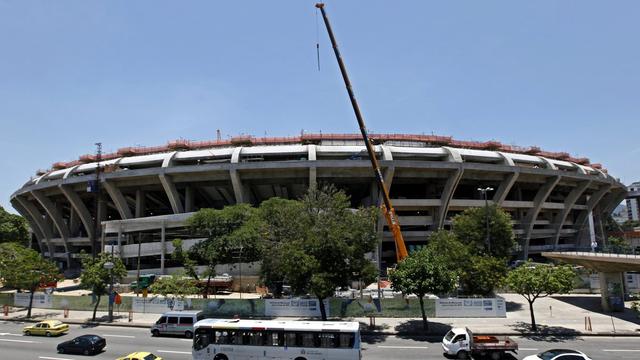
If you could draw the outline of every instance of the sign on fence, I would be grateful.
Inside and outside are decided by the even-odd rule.
[[[48,294],[44,293],[39,293],[35,292],[32,305],[35,308],[53,308],[53,303],[52,296]],[[28,307],[30,299],[31,293],[15,293],[14,300],[14,306],[23,307]]]
[[[318,299],[265,299],[265,316],[289,316],[312,317],[317,317],[321,316],[320,308]],[[325,300],[324,302],[327,315],[330,314],[329,301]]]
[[[435,299],[436,309],[436,317],[449,317],[453,318],[472,317],[506,317],[506,306],[503,298],[452,298],[448,299]]]
[[[190,299],[186,299],[186,301],[165,298],[163,297],[156,297],[148,298],[136,297],[132,299],[132,311],[140,313],[156,313],[160,314],[169,311],[180,311],[191,308],[191,304]]]

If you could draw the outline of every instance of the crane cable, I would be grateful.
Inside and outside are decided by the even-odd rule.
[[[320,71],[320,60],[319,41],[319,19],[318,21],[319,15],[319,10],[317,7],[315,12],[316,28],[316,44],[317,62],[317,66],[319,73]]]

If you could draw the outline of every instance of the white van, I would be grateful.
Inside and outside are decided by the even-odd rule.
[[[195,323],[205,318],[202,311],[171,311],[163,314],[159,319],[151,328],[151,332],[152,336],[157,336],[165,334],[176,335],[183,335],[188,338],[192,338],[194,331],[193,327]]]

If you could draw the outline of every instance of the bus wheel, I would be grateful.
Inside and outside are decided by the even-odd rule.
[[[295,358],[295,360],[306,360],[306,359],[302,357],[299,357]]]
[[[185,333],[185,337],[189,339],[193,338],[193,333],[190,331],[186,331]]]
[[[457,353],[457,358],[460,359],[469,359],[469,355],[467,351],[462,350]]]
[[[226,355],[222,354],[217,354],[214,358],[214,360],[228,360],[228,357]]]
[[[491,353],[490,359],[491,358],[493,360],[499,360],[503,358],[503,352],[499,351]]]

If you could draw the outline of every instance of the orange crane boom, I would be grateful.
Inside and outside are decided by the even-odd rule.
[[[393,234],[396,250],[396,255],[398,262],[402,260],[408,256],[405,243],[401,231],[399,221],[391,202],[388,190],[385,184],[384,180],[374,149],[367,132],[363,117],[356,99],[343,61],[334,35],[326,13],[324,7],[324,3],[316,3],[316,8],[320,9],[338,64],[356,117],[371,163],[378,186],[382,192],[384,204],[381,206],[389,228]]]

